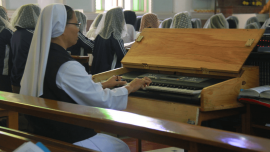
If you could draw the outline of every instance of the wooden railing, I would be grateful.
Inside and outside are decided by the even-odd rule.
[[[153,118],[131,113],[101,108],[92,107],[73,104],[57,101],[34,97],[15,94],[12,93],[0,92],[0,108],[25,114],[36,116],[36,117],[45,118],[57,121],[76,125],[104,131],[136,138],[153,142],[164,144],[181,148],[194,152],[201,151],[218,152],[227,151],[245,151],[247,152],[262,151],[270,152],[270,140],[246,135],[197,126],[160,119]]]

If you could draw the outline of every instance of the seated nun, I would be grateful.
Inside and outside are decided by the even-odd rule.
[[[98,15],[93,22],[90,27],[89,30],[86,35],[89,39],[94,40],[96,37],[97,36],[96,33],[95,33],[99,23],[102,18],[103,14],[98,14]]]
[[[159,28],[170,28],[171,27],[172,19],[173,18],[169,18],[165,19],[160,25]]]
[[[230,16],[227,18],[225,19],[227,20],[229,24],[229,28],[232,29],[236,28],[237,30],[239,23],[239,21],[237,17],[235,16]]]
[[[261,29],[267,29],[267,27],[270,27],[270,19],[267,19],[262,26]]]
[[[23,78],[22,78],[20,94],[44,98],[76,104],[120,110],[126,109],[127,104],[128,94],[146,86],[150,84],[151,80],[146,77],[142,79],[135,79],[129,84],[125,86],[111,90],[109,89],[119,85],[125,85],[126,81],[121,81],[121,77],[113,76],[105,82],[101,83],[94,83],[92,79],[92,75],[88,75],[83,66],[71,57],[66,50],[69,47],[77,43],[78,38],[79,26],[75,13],[71,7],[60,4],[53,4],[45,7],[41,13],[33,36],[33,40],[31,44]],[[80,146],[103,152],[128,152],[130,151],[127,145],[122,141],[116,138],[103,134],[97,133],[92,129],[36,117],[30,116],[26,116],[32,126],[35,134],[74,144]]]
[[[92,75],[122,67],[121,61],[126,54],[127,52],[124,46],[123,38],[127,35],[127,29],[124,17],[123,8],[118,7],[110,10],[105,14],[103,16],[96,31],[97,36],[95,40],[95,46],[93,52],[93,60],[91,69],[91,73]]]
[[[216,14],[210,17],[207,21],[204,26],[204,28],[217,29],[228,29],[229,27],[229,25],[226,19],[222,13],[218,13],[220,14]]]
[[[129,11],[124,11],[124,15],[126,23],[127,29],[127,34],[123,39],[124,43],[129,43],[135,41],[136,37],[136,32],[134,27],[136,22],[136,18],[137,18],[135,13],[136,12],[132,11],[127,10]]]
[[[257,17],[252,17],[248,19],[245,26],[246,27],[250,24],[255,22],[256,24],[257,22],[258,27],[261,28],[261,25]],[[255,25],[254,23],[253,25]]]
[[[202,26],[201,19],[197,18],[193,18],[192,20],[191,18],[192,28],[202,28]]]
[[[141,22],[142,16],[137,16],[136,22],[135,25],[135,30],[137,33],[140,29]]]
[[[20,89],[20,84],[24,71],[27,58],[33,35],[37,21],[38,17],[40,13],[40,9],[37,5],[33,4],[28,4],[22,6],[16,10],[12,16],[11,20],[12,26],[16,28],[17,30],[15,31],[11,40],[11,46],[13,54],[12,63],[13,61],[13,66],[11,72],[11,78],[12,88],[14,93],[19,93]]]
[[[6,10],[4,7],[0,6],[0,51],[1,49],[0,58],[0,72],[1,70],[0,79],[0,91],[12,92],[10,76],[12,65],[12,54],[10,41],[12,37],[14,29],[9,22],[9,18],[8,18]]]
[[[260,29],[259,25],[257,24],[259,23],[254,22],[252,23],[251,23],[247,25],[246,25],[245,29]]]
[[[150,13],[146,13],[148,14],[144,14],[141,20],[141,23],[139,32],[143,32],[141,31],[145,28],[159,28],[159,20],[156,14]]]
[[[71,52],[71,55],[86,56],[88,56],[88,54],[92,53],[93,47],[94,49],[94,42],[86,37],[84,34],[86,33],[86,23],[87,25],[86,16],[84,14],[79,11],[75,11],[75,13],[79,23],[81,24],[79,29],[80,29],[78,34],[79,36],[79,38],[76,44],[68,48],[67,50]],[[83,66],[84,66],[86,71],[87,71],[88,74],[90,71],[89,63],[84,63]]]
[[[192,28],[191,17],[190,13],[186,11],[182,12],[181,12],[174,15],[173,20],[171,26],[171,28]]]

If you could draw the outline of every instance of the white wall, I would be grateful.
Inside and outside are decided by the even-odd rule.
[[[194,0],[175,0],[174,3],[174,13],[176,13],[184,11],[188,11],[192,10],[192,1]]]

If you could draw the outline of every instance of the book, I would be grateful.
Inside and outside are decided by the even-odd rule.
[[[261,98],[270,99],[270,85],[264,85],[266,86],[254,87],[256,88],[245,89],[240,91],[239,96],[241,98],[245,97],[249,98],[247,97],[256,98]]]

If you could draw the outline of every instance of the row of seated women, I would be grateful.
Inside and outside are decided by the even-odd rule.
[[[94,42],[83,35],[84,32],[78,20],[83,18],[70,7],[62,4],[55,4],[49,5],[41,11],[39,7],[32,4],[21,6],[14,14],[9,22],[5,8],[0,7],[0,23],[1,29],[0,33],[1,41],[1,59],[2,74],[0,79],[2,87],[4,81],[11,81],[7,78],[2,78],[12,73],[11,82],[13,86],[17,85],[20,86],[20,94],[44,98],[82,105],[122,110],[126,108],[129,94],[147,86],[152,82],[149,78],[135,79],[127,85],[125,81],[121,81],[121,77],[117,76],[113,76],[105,82],[99,83],[94,83],[91,76],[86,72],[85,67],[73,59],[68,52],[76,50],[80,53],[86,51],[91,48],[93,52],[100,50],[105,52],[107,48],[117,54],[125,55],[122,40],[125,22],[122,8],[117,8],[107,12],[107,17],[104,21],[104,26],[100,31]],[[104,152],[126,152],[130,151],[127,145],[122,141],[114,137],[101,133],[97,133],[92,129],[82,127],[35,117],[31,116],[26,117],[33,129],[35,134],[67,142],[80,146]],[[115,89],[109,89],[117,86],[122,86]],[[115,21],[109,22],[112,17]],[[102,62],[111,62],[105,60]]]

